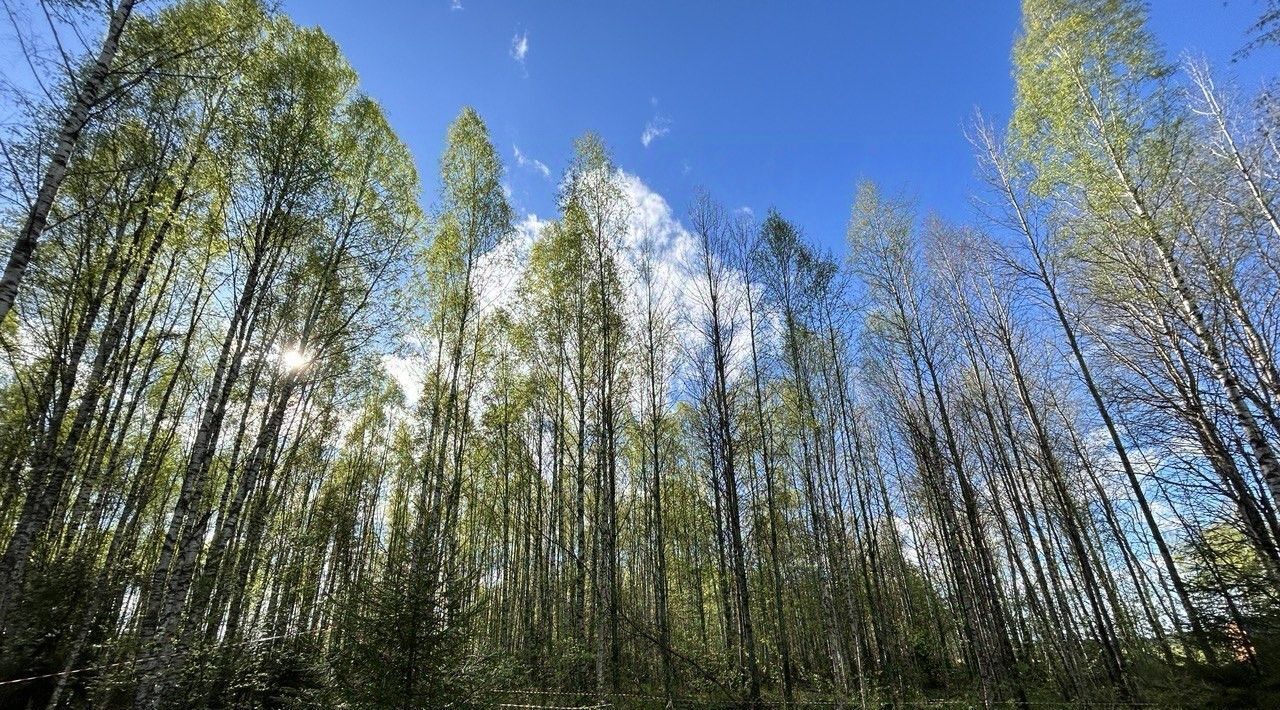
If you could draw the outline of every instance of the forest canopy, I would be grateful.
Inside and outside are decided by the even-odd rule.
[[[1138,0],[1025,0],[1012,56],[1015,98],[1008,122],[976,117],[966,129],[981,182],[974,221],[946,222],[911,197],[863,181],[852,195],[843,248],[834,252],[808,237],[783,203],[761,216],[723,206],[709,184],[677,215],[588,130],[571,144],[550,220],[520,214],[484,117],[459,106],[434,175],[419,176],[412,154],[331,37],[257,0],[6,0],[13,38],[39,85],[5,79],[0,144],[0,247],[8,254],[0,297],[0,707],[59,708],[793,707],[1274,706],[1280,702],[1280,102],[1274,75],[1254,94],[1235,89],[1228,67],[1168,58]],[[1242,53],[1266,51],[1278,34],[1274,2],[1239,41]]]

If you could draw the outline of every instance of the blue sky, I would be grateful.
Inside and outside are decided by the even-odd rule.
[[[730,208],[751,207],[757,214],[774,205],[816,241],[839,252],[855,183],[863,177],[914,196],[923,208],[957,221],[973,221],[974,161],[963,131],[977,108],[1001,123],[1008,117],[1012,92],[1009,55],[1019,20],[1016,1],[851,2],[505,2],[456,0],[388,0],[361,4],[357,12],[348,0],[286,0],[285,9],[299,24],[320,26],[333,36],[360,75],[364,90],[383,104],[395,129],[414,152],[431,200],[435,197],[437,164],[446,126],[465,104],[479,109],[508,168],[513,200],[520,211],[553,216],[555,183],[569,159],[573,137],[592,129],[603,135],[620,167],[638,176],[682,214],[697,187],[704,187]],[[1151,7],[1151,26],[1172,58],[1187,50],[1206,55],[1251,90],[1280,55],[1275,49],[1263,50],[1239,65],[1228,62],[1261,8],[1257,0],[1156,0]]]

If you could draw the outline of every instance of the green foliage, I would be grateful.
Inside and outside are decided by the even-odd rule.
[[[413,159],[332,39],[254,0],[184,0],[141,12],[126,34],[112,99],[82,137],[18,311],[0,332],[9,366],[0,377],[0,533],[34,529],[26,570],[6,560],[0,578],[17,590],[0,624],[0,680],[77,670],[0,687],[0,704],[106,707],[460,707],[519,699],[557,704],[753,704],[750,663],[759,663],[764,700],[899,706],[937,701],[970,705],[1157,703],[1175,706],[1274,705],[1280,643],[1274,511],[1248,446],[1277,432],[1275,378],[1274,145],[1268,128],[1236,142],[1232,122],[1191,107],[1145,26],[1145,6],[1129,0],[1027,0],[1014,56],[1017,93],[1009,140],[1010,195],[1036,206],[1027,237],[1056,267],[1040,280],[1000,240],[919,217],[914,203],[860,183],[847,228],[848,261],[830,258],[775,209],[758,225],[710,211],[696,263],[668,264],[653,235],[636,235],[630,184],[598,134],[580,136],[559,189],[559,213],[522,251],[498,153],[479,113],[464,107],[448,129],[429,221]],[[1156,534],[1133,523],[1148,491],[1162,514]],[[1145,464],[1137,484],[1120,479],[1120,447]],[[1163,532],[1182,545],[1172,565],[1152,551]],[[716,333],[695,289],[716,290]],[[1109,443],[1097,435],[1109,410],[1123,426]],[[1244,382],[1236,402],[1220,387],[1224,370]],[[1081,390],[1087,364],[1097,364],[1097,399]],[[1181,304],[1169,296],[1174,266],[1185,270]],[[1242,432],[1239,410],[1257,414],[1262,434]],[[1203,304],[1204,326],[1193,328],[1191,299]]]
[[[382,577],[367,589],[358,607],[352,642],[343,659],[350,669],[342,681],[345,694],[354,707],[384,708],[457,707],[469,704],[482,668],[469,651],[470,618],[463,606],[465,580],[440,565],[439,548],[426,534],[425,526],[418,525],[415,534],[388,559]]]
[[[1168,80],[1172,70],[1145,26],[1146,12],[1142,4],[1131,0],[1092,0],[1083,3],[1058,0],[1028,0],[1023,7],[1023,31],[1014,47],[1015,107],[1010,126],[1013,154],[1035,165],[1034,188],[1041,193],[1060,191],[1082,193],[1092,208],[1104,213],[1131,210],[1134,190],[1157,190],[1166,187],[1172,178],[1174,147],[1182,140],[1181,119],[1171,103],[1173,89]]]

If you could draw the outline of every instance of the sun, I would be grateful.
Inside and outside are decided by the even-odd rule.
[[[304,352],[297,348],[289,348],[281,352],[279,356],[279,362],[282,369],[289,372],[296,372],[306,367],[310,362],[310,357]]]

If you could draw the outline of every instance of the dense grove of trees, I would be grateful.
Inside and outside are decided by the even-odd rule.
[[[976,227],[948,224],[867,183],[857,188],[842,254],[826,253],[777,210],[758,220],[697,194],[675,229],[645,231],[628,177],[595,134],[580,137],[559,186],[557,218],[522,232],[504,191],[502,163],[478,114],[464,108],[452,126],[427,205],[411,158],[332,41],[251,0],[185,0],[166,5],[37,4],[51,31],[102,38],[81,57],[38,53],[47,31],[27,36],[47,96],[6,87],[20,117],[3,138],[6,263],[0,305],[0,704],[9,707],[419,707],[517,705],[909,705],[939,698],[988,707],[1063,704],[1267,705],[1280,695],[1280,98],[1238,94],[1209,66],[1167,63],[1133,0],[1027,0],[1015,49],[1016,109],[1005,128],[977,119],[969,132],[985,183]],[[1264,16],[1251,49],[1274,27]]]

